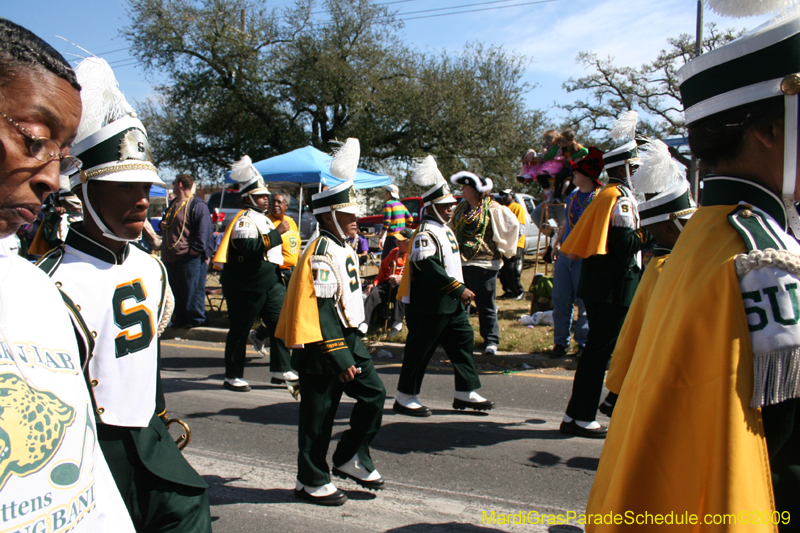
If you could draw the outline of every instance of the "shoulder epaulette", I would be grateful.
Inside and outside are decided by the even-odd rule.
[[[323,236],[317,240],[314,252],[314,255],[326,255],[328,244],[328,239]]]
[[[74,328],[76,331],[76,337],[78,341],[80,358],[84,370],[93,356],[93,352],[95,345],[94,335],[82,317],[80,309],[71,299],[68,295],[59,289],[59,292],[67,308],[73,323]]]
[[[741,204],[732,212],[728,216],[728,220],[741,236],[743,240],[748,252],[755,250],[765,250],[769,248],[777,250],[785,250],[786,248],[781,239],[770,226],[766,219],[759,213],[746,204]]]
[[[54,248],[49,251],[37,261],[36,266],[40,268],[44,272],[51,277],[63,260],[64,256],[64,252],[63,245],[57,246],[59,247]]]

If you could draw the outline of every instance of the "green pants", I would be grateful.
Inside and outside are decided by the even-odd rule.
[[[406,394],[415,395],[419,394],[426,369],[437,347],[441,343],[454,368],[456,391],[470,391],[479,389],[481,385],[473,357],[474,333],[465,312],[460,308],[448,315],[432,315],[415,313],[407,308],[406,321],[409,331],[404,351],[402,368],[398,384],[398,391]]]
[[[332,457],[334,466],[343,464],[357,454],[360,461],[368,471],[375,470],[368,447],[380,429],[386,392],[384,385],[369,359],[365,359],[356,354],[356,366],[362,370],[352,382],[340,382],[337,375],[323,375],[300,372],[300,410],[298,434],[298,482],[313,487],[325,485],[331,481],[329,468],[326,460],[335,417],[342,393],[356,400],[350,418],[350,427],[343,434]],[[367,357],[366,351],[361,342],[356,340]]]
[[[223,286],[223,293],[228,306],[229,329],[226,339],[225,356],[225,378],[243,378],[246,355],[247,338],[256,318],[260,317],[266,328],[266,332],[270,340],[270,372],[285,372],[291,370],[290,353],[286,347],[283,340],[275,338],[274,334],[282,307],[286,291],[284,286],[280,283],[275,283],[264,293],[245,291],[236,288]]]
[[[142,461],[129,428],[110,426],[98,424],[98,440],[113,477],[138,533],[177,532],[184,533],[211,533],[211,521],[207,491],[203,488],[179,484],[162,478],[151,472]]]

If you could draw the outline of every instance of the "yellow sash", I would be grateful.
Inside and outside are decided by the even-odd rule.
[[[739,517],[768,516],[775,509],[767,450],[760,410],[749,407],[754,379],[753,357],[747,319],[733,260],[736,254],[746,252],[745,243],[726,218],[735,206],[702,207],[687,224],[653,290],[629,370],[622,386],[586,509],[592,516],[630,513],[634,518],[645,513],[680,516],[686,513],[698,516],[697,526],[669,526],[677,531],[708,532],[724,530],[728,533],[777,532],[777,527],[759,518],[760,524],[727,521],[725,526],[703,524],[705,515],[735,515]],[[649,530],[654,526],[597,525],[586,526],[586,532]]]
[[[306,344],[322,341],[323,339],[320,327],[320,320],[315,291],[312,269],[310,263],[319,239],[309,244],[293,273],[290,279],[279,320],[276,329],[275,336],[284,340],[287,347],[292,348],[299,348]]]
[[[213,263],[225,264],[227,261],[228,250],[230,238],[237,220],[246,210],[241,210],[233,217],[228,225],[218,248],[213,259]]]
[[[615,185],[607,185],[597,194],[581,216],[577,224],[572,229],[566,240],[562,243],[561,252],[586,258],[596,255],[603,255],[608,253],[607,244],[608,229],[612,211],[621,193]]]

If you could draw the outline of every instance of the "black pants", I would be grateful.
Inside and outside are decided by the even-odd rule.
[[[789,512],[791,518],[789,524],[779,524],[779,531],[783,533],[800,531],[800,499],[798,495],[800,491],[800,399],[791,399],[777,404],[763,407],[762,414],[764,429],[768,450],[776,508],[777,512]]]
[[[275,338],[274,334],[281,311],[285,294],[285,287],[280,283],[276,283],[264,293],[245,291],[223,285],[223,291],[228,307],[229,329],[226,339],[225,356],[225,378],[243,378],[246,359],[246,348],[248,336],[256,317],[260,317],[265,327],[264,333],[270,338],[270,372],[285,372],[291,370],[290,353],[282,339]]]
[[[365,322],[370,325],[373,317],[372,316],[376,308],[382,304],[387,305],[397,296],[397,286],[392,286],[387,281],[374,287],[367,298],[364,304],[365,314]],[[400,301],[394,299],[394,306],[392,314],[392,323],[402,322],[404,315],[404,304]]]
[[[508,258],[503,257],[503,265],[500,270],[498,275],[505,295],[513,296],[517,296],[524,293],[524,289],[521,284],[521,276],[523,264],[524,250],[523,248],[518,247],[515,256]]]
[[[464,392],[478,390],[481,386],[473,356],[474,333],[464,310],[458,309],[455,313],[448,315],[438,315],[408,314],[407,323],[409,331],[403,356],[403,362],[397,390],[406,394],[415,395],[419,394],[427,366],[440,342],[454,367],[455,381],[455,390]]]
[[[627,306],[584,301],[590,330],[584,351],[579,360],[573,383],[572,395],[565,413],[573,419],[584,421],[594,421],[600,401],[606,369],[628,310]]]
[[[500,333],[495,302],[496,286],[498,271],[474,266],[463,266],[464,284],[475,293],[474,301],[478,309],[479,317],[479,332],[484,341],[484,345],[499,345]]]
[[[126,428],[98,424],[98,440],[118,489],[129,512],[137,533],[175,532],[196,533],[211,533],[211,521],[208,497],[205,489],[178,484],[164,479],[150,472],[141,460],[130,432]]]
[[[297,480],[307,486],[320,486],[331,482],[329,470],[326,458],[333,430],[334,422],[342,394],[357,400],[350,415],[349,428],[343,432],[332,458],[335,466],[342,465],[357,454],[360,461],[369,472],[375,469],[370,454],[369,446],[380,429],[386,392],[383,384],[371,362],[363,358],[356,358],[356,363],[363,371],[351,382],[341,382],[336,375],[317,375],[300,372],[300,408],[298,434],[298,469]]]

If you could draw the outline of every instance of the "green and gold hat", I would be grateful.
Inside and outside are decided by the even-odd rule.
[[[245,196],[268,195],[270,192],[260,172],[253,166],[250,156],[246,155],[239,160],[232,164],[230,176],[234,181],[240,183],[240,195]]]
[[[360,216],[361,210],[357,202],[354,187],[354,182],[350,181],[347,181],[327,190],[312,195],[312,209],[314,215],[337,211],[354,214]]]
[[[422,187],[430,187],[422,196],[423,205],[441,204],[450,203],[456,203],[456,199],[452,195],[448,185],[438,168],[435,159],[431,154],[423,159],[418,160],[411,179],[418,185]]]

